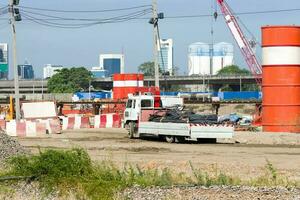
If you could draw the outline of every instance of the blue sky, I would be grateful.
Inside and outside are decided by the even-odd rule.
[[[139,64],[152,59],[152,28],[147,19],[123,23],[99,25],[87,28],[74,30],[53,28],[43,26],[27,21],[18,22],[17,27],[18,55],[18,62],[23,64],[26,59],[33,64],[37,77],[42,77],[42,69],[45,64],[61,64],[65,66],[85,66],[89,68],[93,66],[98,66],[98,57],[100,53],[121,53],[123,48],[125,55],[125,72],[136,72]],[[210,30],[211,24],[211,18],[207,17],[205,18],[171,19],[165,19],[160,21],[160,30],[162,38],[172,38],[174,41],[174,65],[180,68],[181,73],[187,72],[187,53],[188,45],[194,42],[202,42],[209,43],[211,40]],[[20,5],[42,8],[70,10],[98,10],[127,7],[151,4],[151,0],[42,0],[21,0]],[[199,15],[211,13],[212,0],[158,0],[158,8],[159,12],[164,12],[165,16],[188,15]],[[300,14],[300,11],[286,12],[268,14],[246,15],[239,16],[259,41],[260,39],[260,27],[264,25],[276,25],[299,24]],[[235,12],[242,12],[300,8],[300,0],[288,0],[284,1],[280,0],[229,0],[227,1]],[[221,15],[218,20],[214,22],[215,32],[215,42],[228,42],[235,43]],[[7,21],[2,19],[0,22],[0,42],[6,42],[11,44],[11,37],[10,28]],[[85,15],[81,15],[73,13],[59,15],[67,17],[105,18],[112,14],[107,13],[96,13]],[[246,66],[238,49],[235,45],[235,63],[241,66]],[[0,5],[4,7],[7,3],[2,0]],[[6,19],[7,15],[0,17]],[[260,58],[260,50],[257,53]],[[45,13],[42,10],[37,12]],[[53,15],[56,13],[46,13]]]

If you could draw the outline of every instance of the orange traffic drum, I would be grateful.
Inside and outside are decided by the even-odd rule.
[[[300,26],[267,26],[262,28],[262,33],[263,81],[262,85],[263,95],[263,111],[262,118],[263,130],[269,132],[300,132]]]

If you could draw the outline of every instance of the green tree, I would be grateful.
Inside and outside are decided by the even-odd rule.
[[[249,70],[245,69],[241,69],[239,66],[235,65],[229,65],[231,66],[227,66],[222,69],[218,71],[217,75],[221,75],[219,76],[226,75],[233,75],[240,76],[251,75],[251,73]],[[241,89],[243,90],[241,91],[255,91],[259,90],[259,87],[256,85],[258,84],[243,84]],[[234,90],[234,86],[228,84],[224,84],[220,89],[220,91],[234,91],[236,88],[236,86]],[[240,88],[237,89],[240,90]]]
[[[138,68],[138,70],[141,74],[142,73],[146,76],[154,76],[155,74],[154,62],[144,62],[146,63],[142,63]],[[159,72],[161,75],[162,71],[161,68],[159,68]]]
[[[61,70],[56,74],[49,79],[48,82],[47,87],[48,85],[48,91],[51,93],[72,93],[84,90],[87,90],[89,86],[89,83],[92,79],[92,75],[90,71],[83,67],[75,68],[65,68]]]
[[[229,65],[231,66],[227,66],[222,69],[218,71],[217,75],[251,75],[251,72],[249,70],[245,69],[241,69],[239,66],[235,65]]]

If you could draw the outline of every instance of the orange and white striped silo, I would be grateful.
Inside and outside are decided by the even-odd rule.
[[[262,88],[263,92],[263,107],[262,120],[263,130],[269,132],[300,132],[300,26],[267,26],[262,28],[262,36],[263,78]]]

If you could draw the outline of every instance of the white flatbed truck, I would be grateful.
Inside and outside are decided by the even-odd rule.
[[[167,102],[171,102],[175,105],[179,105],[183,103],[182,99],[175,100],[175,98],[170,100],[166,99],[161,101],[162,103],[161,108],[154,108],[154,97],[150,95],[140,95],[138,96],[129,96],[124,114],[124,127],[128,130],[128,134],[130,138],[138,138],[144,135],[151,136],[156,136],[166,140],[166,141],[170,143],[177,142],[182,142],[186,140],[198,140],[215,141],[220,138],[232,138],[234,134],[234,128],[225,126],[202,126],[197,124],[185,123],[177,123],[155,122],[150,122],[149,119],[150,115],[159,112],[165,112],[167,108],[164,108],[164,101]],[[170,106],[170,103],[165,103]]]

